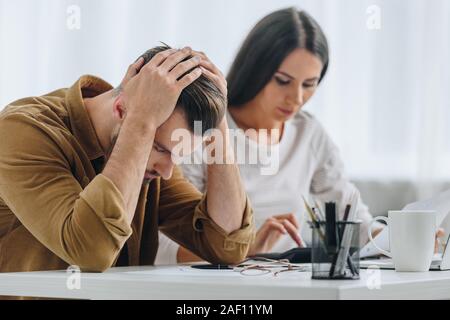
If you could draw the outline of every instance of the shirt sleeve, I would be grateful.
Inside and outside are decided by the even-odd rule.
[[[203,259],[212,263],[236,264],[240,262],[246,258],[250,244],[254,237],[253,212],[247,198],[246,202],[241,228],[228,234],[210,218],[207,208],[207,193],[202,194],[190,183],[185,179],[179,167],[175,167],[172,178],[166,181],[161,180],[160,194],[159,199],[159,219],[160,230],[164,232],[167,236]],[[226,201],[226,194],[224,194],[224,201]]]
[[[0,194],[2,198],[15,215],[34,237],[55,254],[70,265],[77,265],[84,271],[103,271],[112,266],[125,242],[131,234],[131,228],[127,222],[123,197],[112,181],[102,174],[96,176],[84,189],[72,173],[69,156],[62,150],[71,147],[60,134],[41,125],[32,115],[12,114],[0,120],[0,188]]]
[[[178,251],[180,246],[165,235],[161,232],[158,232],[159,240],[159,245],[157,253],[154,264],[157,265],[172,265],[178,263],[177,258]]]
[[[356,215],[357,219],[362,221],[360,228],[360,243],[362,247],[368,240],[368,227],[373,218],[369,211],[367,206],[363,203],[359,191],[352,182],[346,176],[343,162],[341,158],[337,147],[321,126],[317,123],[317,140],[313,142],[313,152],[316,157],[316,161],[318,165],[313,175],[310,192],[312,196],[323,202],[330,201],[337,201],[338,204],[342,204],[339,210],[342,219],[344,209],[344,205],[355,191],[358,196],[357,208]],[[382,224],[375,222],[373,228],[382,227]]]

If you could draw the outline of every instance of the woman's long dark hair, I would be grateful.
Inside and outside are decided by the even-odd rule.
[[[328,67],[328,47],[327,40],[319,24],[308,14],[304,11],[299,11],[295,8],[288,8],[271,13],[258,22],[246,38],[235,59],[227,76],[228,88],[228,102],[230,106],[240,106],[252,100],[265,86],[271,79],[285,58],[293,51],[298,48],[304,48],[321,59],[323,66],[319,81],[324,77]]]

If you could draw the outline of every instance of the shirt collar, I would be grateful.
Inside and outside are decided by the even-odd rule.
[[[67,91],[65,99],[69,115],[69,120],[71,125],[72,133],[88,155],[89,159],[92,160],[104,156],[104,152],[101,147],[100,143],[86,109],[85,105],[83,101],[83,97],[93,97],[110,90],[113,88],[110,84],[103,80],[94,76],[88,75],[81,76]]]

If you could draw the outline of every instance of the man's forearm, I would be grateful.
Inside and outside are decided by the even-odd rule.
[[[207,201],[208,213],[213,220],[228,233],[241,228],[242,221],[246,203],[246,198],[240,180],[239,170],[235,164],[231,165],[224,164],[222,165],[209,165],[208,169],[207,192],[208,196]]]
[[[226,159],[232,159],[233,164],[212,164],[208,165],[207,174],[208,174],[207,183],[207,206],[210,217],[221,227],[228,233],[241,228],[246,202],[246,196],[242,185],[238,166],[234,160],[234,153],[232,149],[229,145],[229,138],[226,124],[222,123],[219,129],[222,131],[223,139],[222,154],[217,154],[217,148],[214,156],[223,156],[222,160],[226,163]]]
[[[130,114],[125,117],[123,124],[112,152],[102,173],[112,181],[122,194],[124,199],[128,215],[128,219],[131,224],[134,215],[148,160],[150,155],[156,130],[148,123],[146,123],[141,119]]]

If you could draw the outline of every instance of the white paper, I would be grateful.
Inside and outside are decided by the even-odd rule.
[[[440,226],[443,221],[447,215],[450,211],[450,190],[441,193],[436,196],[429,199],[408,204],[402,210],[432,210],[437,212],[437,226]],[[389,234],[388,227],[385,227],[374,239],[379,247],[389,252]],[[360,258],[363,258],[373,256],[381,254],[370,241],[360,250]]]

